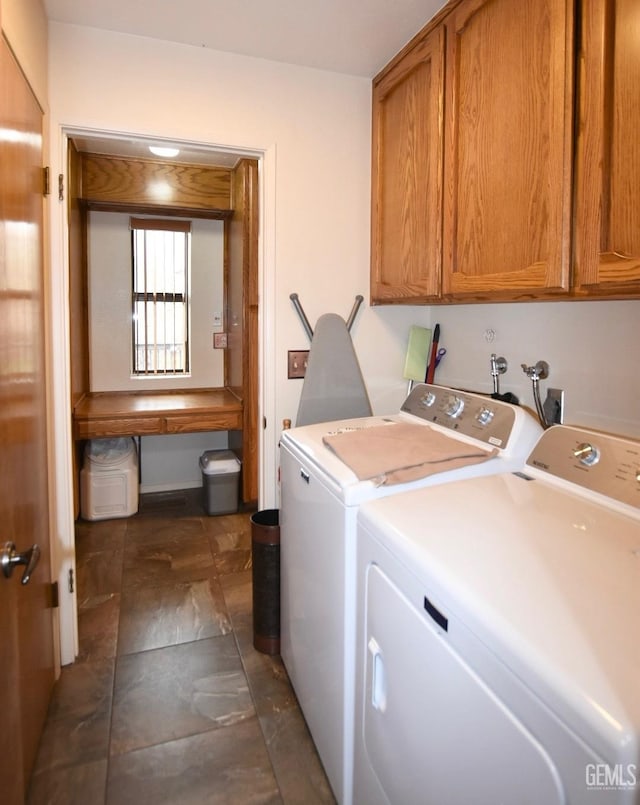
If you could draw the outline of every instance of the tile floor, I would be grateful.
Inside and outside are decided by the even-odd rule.
[[[264,655],[253,649],[250,514],[208,517],[202,508],[200,490],[142,497],[139,514],[129,519],[77,523],[76,535],[80,654],[76,663],[63,669],[53,695],[29,794],[29,805],[127,805],[280,803],[321,804],[335,802],[280,658]]]

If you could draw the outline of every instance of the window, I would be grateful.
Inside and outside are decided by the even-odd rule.
[[[190,256],[190,222],[182,221],[131,218],[133,267],[132,304],[133,375],[185,374],[189,371],[189,302],[188,291]]]

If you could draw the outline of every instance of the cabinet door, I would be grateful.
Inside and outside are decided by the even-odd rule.
[[[580,99],[578,127],[575,263],[575,281],[577,292],[587,295],[640,295],[640,138],[638,134],[640,118],[640,19],[637,0],[582,0],[582,36],[579,65]]]
[[[444,63],[444,30],[440,27],[425,36],[373,85],[371,302],[376,303],[403,302],[413,303],[438,298],[440,291],[442,240],[442,174]]]
[[[456,7],[446,19],[447,47],[443,292],[454,300],[463,301],[537,298],[567,292],[569,285],[573,23],[573,2],[565,0],[469,0]]]

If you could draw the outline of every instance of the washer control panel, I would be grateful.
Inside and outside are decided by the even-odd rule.
[[[401,407],[401,411],[417,418],[460,433],[494,447],[505,448],[512,433],[516,419],[516,411],[510,404],[495,400],[490,397],[428,384],[420,384],[415,386]]]
[[[624,504],[640,509],[640,442],[630,439],[564,425],[555,425],[544,432],[527,460],[527,469],[549,475]]]

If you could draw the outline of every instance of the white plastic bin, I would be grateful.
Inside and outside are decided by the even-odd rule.
[[[204,452],[200,458],[200,466],[202,474],[204,505],[205,509],[209,515],[237,513],[238,509],[239,482],[241,463],[231,450],[210,450]]]
[[[127,517],[137,513],[139,494],[138,461],[135,441],[131,438],[92,439],[85,447],[84,465],[81,471],[81,515],[84,520],[95,520]]]

